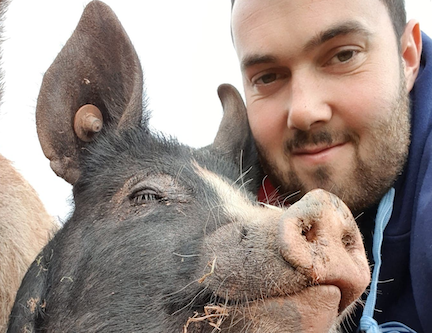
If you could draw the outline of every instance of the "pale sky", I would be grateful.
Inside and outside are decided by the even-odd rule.
[[[216,133],[222,113],[216,90],[219,84],[229,82],[242,91],[241,77],[230,35],[230,0],[134,0],[105,0],[107,4],[115,11],[130,37],[142,62],[152,115],[151,125],[156,129],[176,136],[181,142],[198,147],[211,143]],[[48,160],[43,155],[36,134],[34,112],[42,76],[73,31],[88,0],[12,0],[5,24],[5,41],[3,45],[3,66],[5,73],[5,94],[0,110],[0,153],[12,161],[16,167],[37,191],[50,214],[64,220],[70,209],[71,187],[51,171]],[[432,36],[432,0],[406,0],[408,17],[418,19],[423,30]]]

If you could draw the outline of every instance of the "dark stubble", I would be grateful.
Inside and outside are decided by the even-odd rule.
[[[339,177],[335,170],[326,166],[319,167],[313,174],[314,188],[307,188],[294,170],[292,164],[288,172],[282,173],[267,155],[264,148],[257,144],[261,162],[265,171],[269,176],[273,184],[279,188],[279,193],[287,196],[296,192],[300,193],[296,198],[315,188],[322,188],[335,194],[341,198],[356,215],[360,212],[378,202],[393,184],[402,171],[407,159],[410,141],[410,107],[409,98],[402,72],[399,92],[390,106],[393,111],[390,118],[386,121],[375,124],[371,131],[372,139],[375,145],[368,147],[368,159],[362,159],[359,152],[359,136],[350,130],[343,133],[324,130],[312,133],[301,131],[296,132],[294,138],[285,144],[285,155],[286,163],[290,164],[289,156],[294,148],[299,148],[307,145],[325,143],[330,144],[343,141],[352,143],[355,149],[354,164],[353,172],[343,179]]]

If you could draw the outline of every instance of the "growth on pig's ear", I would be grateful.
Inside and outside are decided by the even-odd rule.
[[[247,112],[246,107],[240,94],[236,88],[229,84],[223,84],[218,87],[218,94],[223,107],[224,114],[216,136],[212,145],[212,148],[227,156],[237,163],[241,165],[242,154],[249,152],[252,147],[252,137],[247,116]]]
[[[43,80],[37,103],[36,120],[38,135],[44,153],[51,162],[51,167],[55,173],[73,185],[78,178],[81,153],[86,145],[90,144],[99,135],[109,128],[110,130],[137,126],[141,125],[143,108],[143,75],[138,57],[130,40],[116,16],[109,7],[99,1],[92,1],[85,9],[76,29],[45,74]]]
[[[74,120],[74,131],[79,139],[85,142],[91,142],[98,133],[102,130],[103,124],[103,117],[101,111],[95,106],[90,104],[86,104],[79,109],[75,115]]]

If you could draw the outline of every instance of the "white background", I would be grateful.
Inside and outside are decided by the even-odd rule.
[[[198,147],[211,143],[217,130],[222,113],[216,90],[219,84],[226,82],[233,84],[241,91],[242,85],[236,57],[231,41],[230,30],[230,0],[143,0],[139,1],[125,0],[105,0],[116,13],[129,35],[141,60],[145,75],[145,82],[152,113],[151,126],[165,133],[177,136],[181,142]],[[0,153],[12,161],[16,167],[38,192],[49,213],[64,221],[71,208],[71,186],[51,172],[48,161],[43,155],[36,134],[34,111],[42,76],[73,31],[88,0],[12,0],[5,21],[5,40],[3,44],[3,67],[5,74],[5,93],[0,110]],[[423,30],[432,36],[432,0],[407,0],[408,18],[415,18],[420,21]]]

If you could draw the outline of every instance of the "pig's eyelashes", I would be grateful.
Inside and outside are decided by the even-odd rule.
[[[132,205],[140,205],[152,202],[156,202],[167,201],[167,198],[155,190],[151,188],[146,188],[133,192],[129,197],[129,199]]]

